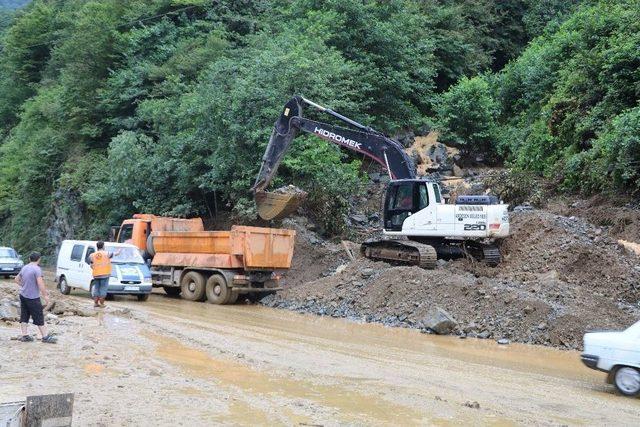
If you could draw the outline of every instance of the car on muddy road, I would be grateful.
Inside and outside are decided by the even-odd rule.
[[[581,356],[581,360],[587,367],[608,373],[607,383],[613,384],[620,393],[626,396],[640,396],[640,320],[623,331],[592,332],[584,334],[584,350]]]
[[[10,247],[0,247],[0,277],[8,278],[11,276],[17,275],[20,271],[24,264],[20,257],[14,249]]]
[[[134,295],[141,301],[147,301],[152,290],[151,274],[149,269],[136,247],[130,244],[107,242],[104,249],[113,255],[111,259],[112,269],[108,284],[107,296],[120,295]],[[74,289],[82,289],[90,292],[93,285],[92,271],[89,260],[90,255],[96,251],[96,241],[66,240],[62,242],[57,261],[56,272],[56,280],[57,286],[61,293],[67,295]]]

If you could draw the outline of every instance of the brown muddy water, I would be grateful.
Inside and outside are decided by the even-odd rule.
[[[640,415],[640,400],[620,397],[604,381],[604,374],[587,369],[579,361],[579,353],[517,344],[502,346],[491,341],[427,335],[414,331],[301,314],[251,305],[221,306],[190,302],[156,293],[146,302],[119,296],[102,315],[90,318],[69,318],[68,324],[52,325],[62,333],[58,347],[30,346],[42,367],[37,367],[35,380],[24,374],[29,368],[24,347],[4,340],[15,331],[0,327],[0,339],[7,352],[0,351],[0,393],[13,397],[38,390],[77,391],[77,425],[307,425],[637,425]],[[72,300],[89,306],[91,302],[82,292],[73,292]],[[52,365],[55,374],[52,379],[43,373]],[[108,408],[99,416],[94,409],[96,405]],[[125,403],[143,399],[145,405]],[[122,314],[123,307],[132,311]]]

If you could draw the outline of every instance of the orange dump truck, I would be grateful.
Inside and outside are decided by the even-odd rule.
[[[136,214],[111,231],[114,241],[133,244],[141,250],[145,259],[150,260],[152,282],[155,287],[163,287],[168,295],[179,295],[188,300],[206,300],[214,304],[232,304],[242,295],[258,296],[281,290],[279,271],[290,268],[294,244],[295,230],[242,226],[233,226],[230,231],[205,231],[201,218],[186,219],[159,217],[147,214]]]

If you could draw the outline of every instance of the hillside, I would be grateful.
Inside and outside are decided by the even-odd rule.
[[[410,143],[412,134],[423,134],[436,126],[443,141],[460,149],[462,166],[476,162],[511,166],[559,182],[558,191],[610,191],[631,194],[636,186],[637,72],[637,9],[629,2],[508,1],[456,2],[442,0],[385,2],[274,0],[243,3],[157,0],[52,2],[37,0],[22,11],[2,32],[0,75],[0,239],[22,251],[38,249],[50,254],[63,237],[104,237],[109,226],[138,211],[181,216],[229,217],[240,223],[256,219],[249,191],[272,125],[283,103],[298,93]],[[283,162],[276,185],[293,182],[310,192],[306,211],[328,236],[345,234],[352,200],[363,196],[367,164],[347,152],[301,137]],[[587,56],[593,67],[577,67]]]

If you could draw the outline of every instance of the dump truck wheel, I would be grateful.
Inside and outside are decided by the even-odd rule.
[[[181,283],[181,294],[183,298],[192,301],[200,301],[204,298],[205,292],[205,280],[203,275],[199,273],[194,271],[190,271],[183,276]]]
[[[230,291],[230,293],[228,301],[227,300],[226,304],[235,304],[237,301],[239,297],[239,293],[236,291]]]
[[[167,295],[174,296],[180,295],[181,291],[181,288],[179,287],[167,286],[163,286],[163,289]]]
[[[214,274],[207,280],[206,287],[206,291],[207,301],[212,304],[228,304],[232,296],[232,291],[227,285],[226,279],[222,275],[218,274]]]

